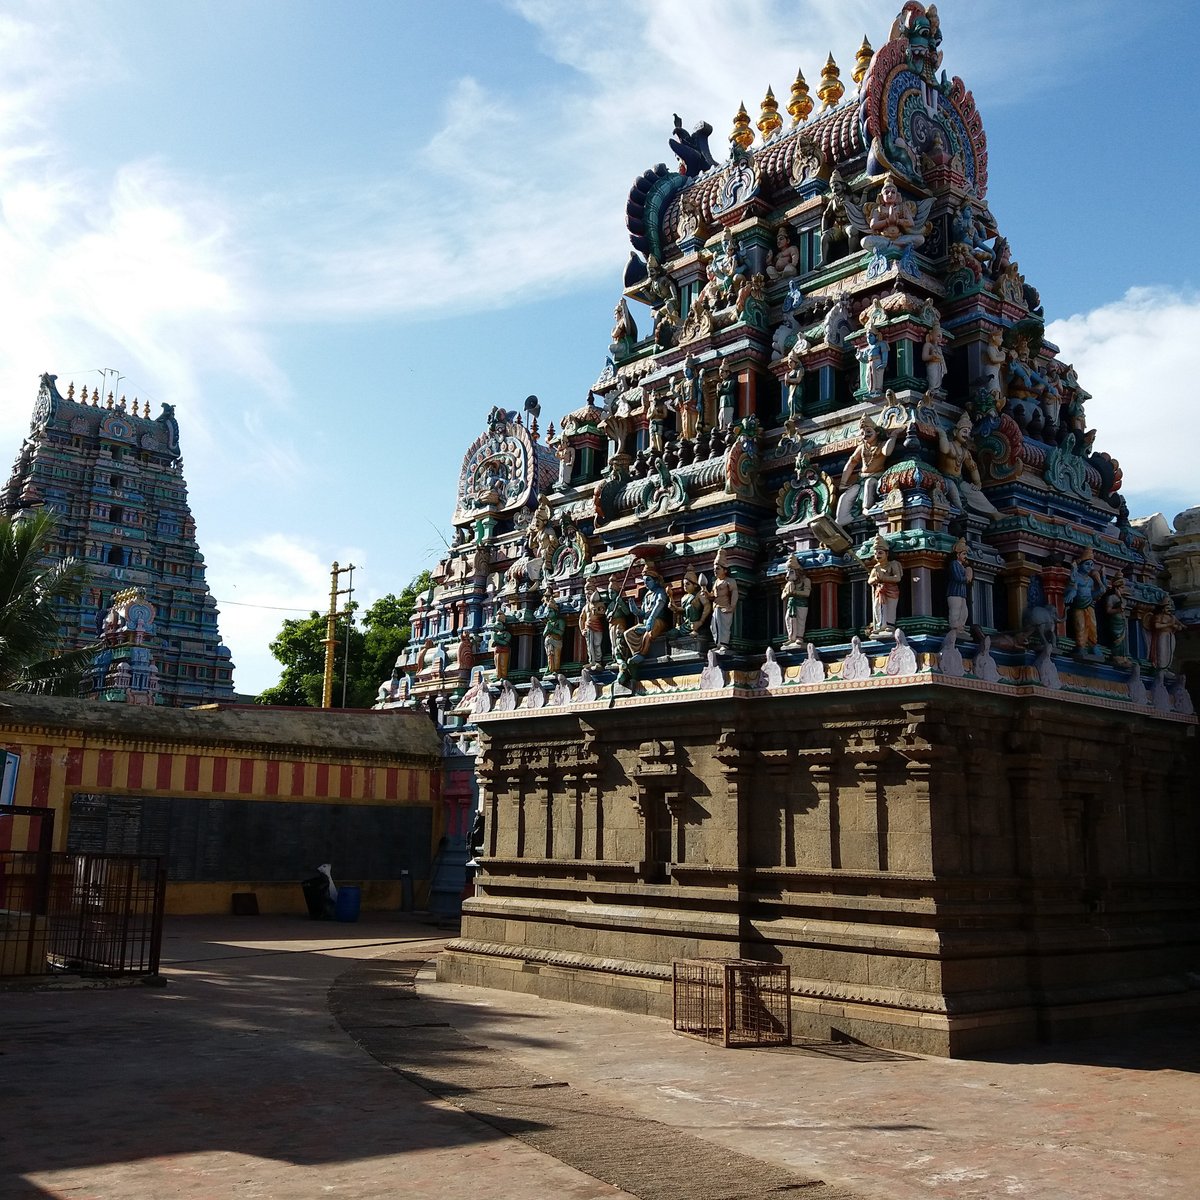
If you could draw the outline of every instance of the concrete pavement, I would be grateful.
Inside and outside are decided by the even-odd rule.
[[[1032,1050],[983,1063],[903,1056],[844,1044],[730,1052],[673,1034],[666,1022],[435,982],[425,965],[444,939],[439,930],[369,913],[356,926],[283,917],[169,919],[163,948],[167,986],[0,992],[0,1196],[114,1200],[376,1196],[588,1199],[634,1195],[644,1200],[796,1195],[882,1200],[1019,1196],[1050,1200],[1189,1200],[1200,1193],[1200,1032],[1180,1029]]]

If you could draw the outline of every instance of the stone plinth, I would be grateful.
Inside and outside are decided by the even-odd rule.
[[[862,689],[817,687],[626,699],[617,704],[481,716],[482,744],[478,770],[487,823],[486,859],[475,898],[465,904],[462,934],[439,960],[439,978],[669,1016],[671,960],[704,956],[745,957],[790,965],[796,1034],[827,1038],[841,1033],[876,1045],[953,1055],[1092,1032],[1196,1010],[1200,944],[1196,722],[1106,701],[1002,690],[969,680],[893,683],[874,680]]]

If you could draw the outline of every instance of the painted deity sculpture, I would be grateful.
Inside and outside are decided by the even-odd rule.
[[[590,595],[583,618],[584,634],[589,664],[592,669],[599,669],[603,663],[603,636],[606,625],[606,603],[600,591],[596,588]]]
[[[637,327],[626,299],[622,297],[614,308],[614,325],[610,338],[611,342],[615,345],[636,343],[638,336]]]
[[[1125,665],[1129,662],[1128,647],[1128,605],[1127,582],[1123,573],[1117,572],[1111,581],[1103,603],[1106,628],[1113,662],[1119,665]]]
[[[1146,627],[1150,643],[1150,662],[1160,672],[1170,669],[1175,656],[1177,634],[1186,628],[1176,615],[1174,601],[1166,595],[1146,620]]]
[[[535,614],[539,620],[543,620],[543,644],[545,653],[547,673],[557,674],[561,668],[563,642],[566,626],[566,621],[560,610],[557,599],[553,592],[548,592],[542,605]]]
[[[669,596],[660,576],[647,565],[641,578],[642,592],[637,613],[638,621],[624,631],[624,639],[634,661],[639,661],[650,652],[653,642],[669,628],[671,622]]]
[[[1089,547],[1085,549],[1073,566],[1064,594],[1064,601],[1071,615],[1072,632],[1076,642],[1076,653],[1088,655],[1099,654],[1095,608],[1096,602],[1104,588],[1103,579],[1095,562],[1093,550]]]
[[[862,491],[862,509],[864,513],[876,504],[878,492],[878,481],[896,447],[899,433],[894,432],[885,437],[885,430],[867,415],[860,419],[858,444],[844,467],[840,481],[840,492],[835,519],[839,525],[846,525],[852,520],[854,501]]]
[[[969,620],[968,599],[970,586],[973,580],[973,570],[968,562],[968,546],[965,539],[960,538],[954,548],[947,565],[947,599],[949,626],[952,632],[958,634],[965,632]]]
[[[786,638],[782,649],[797,649],[803,647],[812,585],[798,558],[794,554],[789,557],[785,581],[782,589],[783,615]]]
[[[682,592],[678,607],[678,630],[686,636],[708,637],[712,612],[711,605],[711,598],[707,589],[707,579],[703,576],[698,576],[694,567],[688,567],[682,582]]]
[[[803,384],[805,373],[803,354],[808,348],[807,340],[799,339],[782,361],[786,369],[782,378],[784,388],[786,420],[794,424],[802,415]]]
[[[800,259],[799,249],[793,243],[787,225],[781,225],[776,234],[776,248],[766,268],[766,276],[773,281],[798,275]]]
[[[887,635],[896,629],[896,619],[903,569],[900,563],[891,558],[887,540],[880,536],[875,539],[873,547],[874,562],[868,576],[872,599],[872,624],[869,632],[874,635]]]
[[[927,333],[922,348],[922,360],[925,364],[928,395],[936,397],[944,394],[944,383],[946,370],[944,348],[946,339],[939,322],[936,321]]]
[[[869,395],[878,395],[883,392],[885,373],[889,357],[889,347],[885,340],[872,329],[868,329],[865,344],[858,350],[856,356],[861,365],[861,386]]]
[[[727,358],[721,362],[718,374],[717,396],[718,406],[718,425],[721,430],[727,430],[731,428],[736,415],[738,380],[732,373]]]
[[[964,412],[956,424],[950,437],[939,425],[938,432],[938,466],[945,479],[948,498],[959,508],[968,508],[993,518],[1000,515],[981,488],[982,481],[971,447],[972,426],[970,417]]]
[[[856,249],[856,235],[851,233],[851,224],[845,206],[849,195],[846,181],[835,171],[830,180],[830,191],[822,211],[820,240],[822,265],[828,264],[841,254],[847,254]]]
[[[667,408],[661,396],[655,395],[648,401],[647,411],[649,446],[653,453],[661,455],[665,447],[665,437],[667,413]]]
[[[717,653],[728,653],[731,638],[733,622],[739,598],[738,582],[732,576],[722,551],[718,551],[714,564],[714,581],[711,594],[712,612],[710,628]]]
[[[497,679],[503,680],[507,678],[509,672],[511,648],[513,635],[509,627],[514,615],[507,601],[503,607],[497,609],[490,626],[495,675]]]
[[[924,227],[933,203],[932,197],[917,203],[905,200],[894,179],[889,175],[885,179],[877,200],[864,227],[852,204],[845,207],[855,225],[869,231],[861,240],[865,248],[879,252],[891,247],[916,248],[924,243]]]

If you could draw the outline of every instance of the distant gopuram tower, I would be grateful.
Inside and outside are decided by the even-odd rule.
[[[119,660],[112,665],[113,680],[101,675],[83,683],[83,694],[116,700],[125,699],[179,706],[233,699],[232,662],[218,631],[218,610],[206,584],[204,559],[198,548],[189,506],[173,406],[164,403],[160,415],[151,420],[148,407],[83,389],[77,397],[72,383],[65,397],[58,392],[55,375],[43,374],[29,431],[0,500],[0,513],[11,517],[36,506],[54,510],[59,522],[55,557],[73,556],[84,563],[89,579],[77,603],[62,606],[61,627],[67,647],[80,646],[105,633],[110,641],[134,592],[157,618],[138,631],[138,653],[156,666],[156,689],[130,689]]]

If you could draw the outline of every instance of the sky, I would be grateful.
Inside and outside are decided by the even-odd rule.
[[[267,647],[285,617],[326,607],[331,562],[356,563],[355,596],[364,606],[435,564],[448,541],[460,460],[494,404],[514,409],[536,393],[546,423],[580,405],[603,366],[629,244],[623,225],[627,190],[643,169],[674,160],[667,145],[674,115],[712,123],[719,158],[740,100],[755,117],[768,84],[783,104],[798,67],[814,88],[830,51],[848,81],[861,37],[883,44],[900,0],[463,0],[453,5],[411,0],[10,0],[0,17],[0,453],[16,458],[43,371],[152,402],[176,405],[192,509],[240,692],[256,693],[279,677]],[[1200,34],[1200,5],[1184,0],[1130,6],[1111,0],[943,0],[944,69],[973,89],[989,138],[989,206],[1046,308],[1050,338],[1077,367],[1100,448],[1120,459],[1131,512],[1173,514],[1200,501],[1195,459],[1196,358],[1200,350],[1200,167],[1190,151],[1200,100],[1178,68]]]

